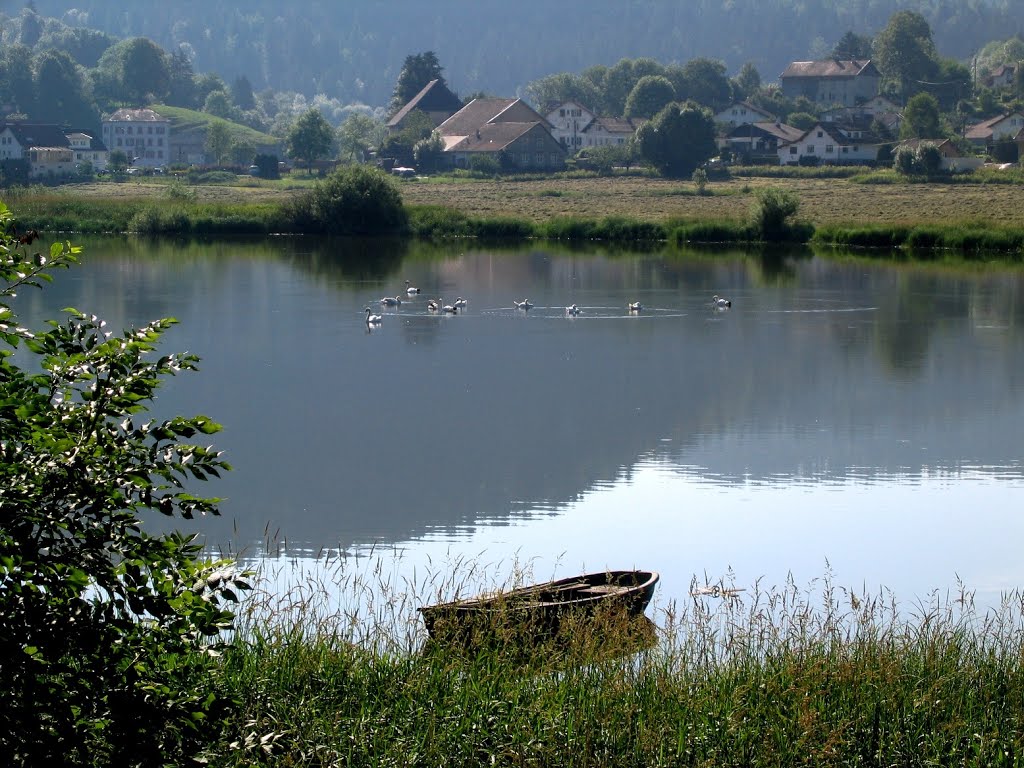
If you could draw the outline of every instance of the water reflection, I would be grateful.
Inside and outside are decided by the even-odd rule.
[[[170,382],[158,405],[169,413],[207,413],[227,427],[217,440],[237,469],[209,492],[228,497],[222,518],[203,525],[210,543],[259,552],[269,538],[285,553],[303,557],[326,548],[349,553],[384,544],[439,558],[453,546],[541,557],[567,568],[638,565],[676,574],[682,591],[695,571],[747,565],[752,576],[804,567],[815,574],[826,559],[847,564],[858,578],[873,580],[888,570],[877,552],[906,562],[898,578],[930,568],[948,578],[955,562],[982,575],[992,560],[977,552],[965,563],[962,521],[936,539],[912,528],[984,509],[985,528],[969,528],[970,540],[997,552],[1014,529],[1022,489],[1020,435],[1024,434],[1021,271],[1002,268],[953,268],[817,258],[807,252],[635,253],[538,247],[509,252],[475,246],[275,238],[246,242],[182,243],[125,239],[88,240],[84,267],[59,276],[53,288],[20,297],[25,319],[50,317],[69,305],[102,315],[114,328],[172,315],[181,320],[166,345],[202,356],[202,373]],[[468,297],[468,308],[454,317],[428,314],[427,299]],[[424,291],[391,309],[375,302],[402,293],[407,278]],[[893,546],[878,547],[867,525],[890,529]],[[714,292],[731,297],[733,308],[717,313],[709,304]],[[384,315],[381,327],[367,333],[364,307]],[[524,296],[537,305],[527,313],[512,308]],[[576,302],[585,312],[566,318],[563,308]],[[636,299],[647,309],[636,316],[625,310]]]

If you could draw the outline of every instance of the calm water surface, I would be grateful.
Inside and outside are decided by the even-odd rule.
[[[381,562],[402,579],[467,558],[506,574],[514,563],[529,564],[537,578],[634,565],[662,572],[661,600],[686,595],[692,578],[781,585],[788,576],[803,584],[830,571],[838,582],[858,590],[890,589],[908,601],[964,583],[986,601],[1024,582],[1024,563],[1019,555],[1024,507],[1024,272],[1006,267],[971,268],[723,252],[671,256],[527,249],[505,252],[472,245],[430,251],[408,246],[314,242],[281,238],[239,243],[185,244],[117,239],[87,240],[84,266],[58,276],[55,286],[19,297],[22,318],[35,323],[69,305],[100,315],[117,328],[171,315],[182,321],[166,338],[165,348],[200,354],[202,372],[174,379],[161,392],[158,411],[208,414],[226,427],[216,440],[237,470],[202,491],[227,497],[221,518],[199,524],[211,546],[310,568],[324,551],[359,562]],[[467,298],[467,310],[453,317],[428,314],[426,300]],[[714,292],[734,301],[728,312],[711,308]],[[376,329],[363,322],[367,305],[384,318]],[[379,305],[384,295],[402,297],[398,308]],[[525,297],[537,306],[525,313],[512,306]],[[573,319],[563,309],[573,302],[583,311]],[[626,312],[630,301],[643,302],[641,314]],[[405,279],[423,289],[408,298]]]

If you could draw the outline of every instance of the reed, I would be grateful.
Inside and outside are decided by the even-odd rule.
[[[905,609],[886,591],[871,594],[840,588],[827,576],[801,588],[792,582],[770,590],[757,583],[745,591],[706,589],[694,582],[690,599],[655,606],[656,643],[637,646],[612,623],[595,635],[592,625],[581,626],[571,652],[523,653],[519,646],[498,643],[458,650],[426,643],[414,609],[418,601],[474,592],[487,575],[476,564],[464,562],[435,574],[396,580],[382,567],[324,584],[320,575],[282,600],[265,595],[248,604],[237,643],[217,668],[219,682],[239,702],[220,743],[211,747],[212,765],[248,764],[645,766],[692,765],[1012,765],[1024,750],[1024,596],[1014,591],[989,611],[976,608],[970,592],[932,596]],[[346,594],[332,607],[326,595],[340,588]],[[508,587],[526,575],[516,572]]]

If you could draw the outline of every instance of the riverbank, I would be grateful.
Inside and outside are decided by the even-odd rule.
[[[279,602],[268,617],[261,608],[251,609],[241,624],[252,641],[236,645],[218,668],[220,686],[239,703],[224,741],[233,744],[212,764],[295,764],[499,766],[948,765],[1013,765],[1024,749],[1024,647],[1020,630],[1021,594],[1008,595],[999,610],[981,615],[965,593],[917,606],[908,620],[891,594],[857,595],[824,580],[808,590],[789,584],[768,592],[698,590],[690,602],[655,609],[656,639],[652,646],[636,651],[616,633],[617,625],[527,656],[518,645],[468,651],[418,644],[418,617],[408,615],[408,597],[395,593],[363,614],[320,612],[306,600],[283,622]]]
[[[881,172],[868,177],[740,177],[709,183],[702,194],[692,182],[635,176],[526,179],[478,179],[443,177],[396,181],[414,233],[418,237],[546,238],[568,240],[703,242],[755,242],[764,234],[750,228],[751,211],[761,190],[774,189],[792,196],[799,202],[793,225],[781,238],[847,247],[950,249],[966,255],[999,252],[1017,257],[1024,246],[1024,217],[1019,206],[1018,185],[1007,183],[913,183],[895,180]],[[289,219],[288,208],[309,186],[309,180],[270,182],[247,179],[232,184],[188,185],[171,180],[142,179],[121,183],[96,183],[6,192],[7,201],[16,205],[23,226],[49,232],[127,232],[195,235],[293,233],[298,229]]]

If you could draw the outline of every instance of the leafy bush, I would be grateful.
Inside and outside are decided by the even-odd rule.
[[[0,203],[0,465],[0,691],[5,699],[0,721],[0,750],[7,765],[179,765],[199,755],[231,705],[214,687],[208,667],[221,633],[232,628],[233,614],[226,606],[246,584],[228,562],[201,560],[201,547],[181,533],[153,535],[142,531],[140,514],[149,511],[188,518],[217,512],[217,499],[192,495],[183,487],[187,479],[204,480],[230,468],[217,450],[186,441],[218,431],[220,427],[205,416],[152,421],[141,417],[163,378],[197,366],[195,356],[173,354],[151,359],[159,338],[175,321],[161,320],[114,336],[98,318],[71,311],[67,320],[35,334],[19,326],[7,300],[16,290],[49,281],[49,270],[74,264],[80,249],[65,243],[34,253],[34,233],[16,237],[9,210]]]
[[[402,233],[408,228],[408,216],[402,204],[400,193],[391,179],[381,170],[363,165],[348,165],[338,169],[325,180],[317,183],[311,191],[297,200],[291,210],[294,222],[308,231],[330,234],[353,235],[377,235]]]
[[[789,238],[792,234],[792,220],[799,207],[799,200],[796,195],[788,191],[770,187],[758,189],[755,193],[755,201],[751,210],[751,225],[756,234],[764,241],[779,241]]]

